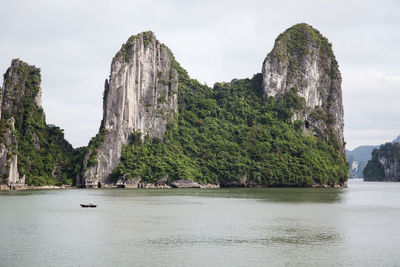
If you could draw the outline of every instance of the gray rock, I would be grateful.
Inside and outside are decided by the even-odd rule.
[[[304,120],[304,130],[318,136],[323,136],[329,139],[328,128],[332,129],[344,153],[343,120],[343,112],[341,82],[341,76],[336,59],[332,51],[330,43],[317,30],[306,24],[297,24],[287,30],[276,39],[273,50],[267,56],[262,67],[264,97],[278,97],[292,88],[296,88],[299,95],[304,98],[306,107],[301,111],[294,115],[293,120]]]
[[[20,180],[20,176],[18,170],[18,158],[17,151],[18,143],[16,137],[13,132],[14,130],[14,118],[12,117],[6,121],[8,126],[5,133],[2,136],[2,141],[0,144],[0,174],[4,183],[10,186],[14,184],[25,184],[25,175]]]
[[[167,184],[169,175],[168,174],[164,176],[157,180],[155,184],[157,186],[163,186]]]
[[[0,176],[3,177],[3,182],[14,188],[20,187],[25,184],[25,174],[21,178],[18,169],[18,157],[17,153],[18,143],[17,137],[14,132],[16,127],[14,125],[15,121],[14,116],[23,110],[25,108],[20,106],[21,100],[25,95],[33,99],[33,104],[40,108],[41,106],[41,90],[38,86],[39,91],[33,92],[29,90],[27,85],[31,72],[37,72],[41,70],[18,59],[13,59],[10,66],[4,76],[3,86],[1,91],[0,112],[0,117],[3,122],[6,120],[4,127],[6,129],[1,136],[0,149]],[[34,143],[35,148],[40,148],[37,135],[33,133],[35,144]]]
[[[400,164],[399,159],[395,157],[391,157],[391,155],[379,155],[378,159],[383,168],[385,176],[384,180],[393,181],[400,181]]]
[[[4,76],[4,80],[1,94],[0,109],[0,118],[2,117],[2,113],[14,114],[20,107],[15,103],[18,103],[17,98],[19,100],[26,92],[27,94],[26,82],[30,71],[39,70],[39,69],[24,62],[18,59],[13,59],[9,68]],[[39,87],[39,91],[34,97],[34,103],[40,108],[42,104],[41,97],[41,90]],[[22,69],[25,72],[21,72]]]
[[[106,81],[104,94],[102,127],[106,130],[104,141],[98,149],[88,153],[96,153],[96,166],[87,167],[85,172],[77,178],[77,186],[93,185],[95,183],[112,183],[110,173],[120,164],[122,145],[130,142],[134,131],[142,133],[142,138],[147,135],[151,138],[157,138],[162,140],[168,122],[177,111],[178,103],[178,78],[177,71],[171,66],[173,57],[169,49],[158,41],[152,32],[144,32],[137,35],[130,37],[113,59],[111,67],[110,80]],[[85,155],[84,166],[87,166],[89,155]]]
[[[177,180],[170,183],[173,188],[201,188],[201,185],[198,183],[193,181],[187,180]]]

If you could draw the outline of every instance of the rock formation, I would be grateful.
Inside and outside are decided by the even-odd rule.
[[[0,174],[3,179],[2,183],[10,186],[17,185],[21,184],[21,185],[25,184],[25,177],[20,177],[18,170],[18,158],[17,151],[18,143],[15,134],[12,132],[15,130],[14,125],[14,118],[10,118],[2,125],[2,129],[4,129],[2,132],[0,147]]]
[[[21,117],[24,109],[21,105],[23,101],[24,96],[32,97],[35,99],[34,104],[41,108],[40,91],[40,87],[36,88],[35,92],[30,88],[36,75],[40,70],[34,66],[30,66],[18,59],[13,59],[10,67],[4,76],[4,82],[1,93],[0,110],[1,137],[0,150],[0,174],[3,178],[3,182],[11,186],[17,184],[25,184],[25,176],[20,177],[18,169],[18,142],[15,130],[15,116]]]
[[[378,149],[374,149],[372,153],[372,158],[364,169],[364,181],[400,181],[400,145],[397,141],[392,143],[387,143],[383,145]]]
[[[152,32],[144,32],[137,35],[130,37],[113,59],[111,66],[110,78],[105,83],[103,106],[103,118],[100,129],[100,134],[96,137],[101,140],[94,145],[90,145],[84,160],[83,172],[77,176],[77,185],[85,187],[97,187],[98,185],[110,183],[112,171],[117,168],[120,160],[122,145],[129,143],[134,132],[142,132],[142,138],[146,137],[162,139],[168,122],[177,111],[178,103],[178,77],[177,72],[172,66],[173,56],[169,49],[158,41]]]
[[[322,136],[328,138],[331,129],[344,154],[344,148],[343,127],[344,129],[341,83],[341,75],[338,68],[338,64],[332,51],[331,45],[326,38],[321,35],[317,30],[304,23],[295,25],[277,37],[273,50],[267,56],[263,64],[262,72],[263,80],[264,97],[278,97],[292,88],[297,89],[297,93],[305,99],[306,108],[294,116],[293,120],[304,120],[304,130],[311,132],[317,136]]]
[[[188,177],[177,177],[176,169],[170,161],[160,164],[170,170],[158,169],[157,175],[141,172],[136,169],[141,163],[139,158],[136,166],[120,160],[123,146],[132,144],[138,138],[163,139],[167,124],[178,110],[178,77],[180,85],[180,102],[179,110],[185,111],[187,102],[194,106],[194,111],[185,117],[190,121],[191,116],[203,117],[207,112],[194,115],[198,108],[211,111],[216,108],[213,89],[199,84],[188,76],[185,70],[178,66],[168,48],[158,42],[152,32],[144,32],[130,37],[113,59],[109,79],[105,83],[103,106],[103,117],[99,132],[89,143],[83,159],[83,166],[76,179],[77,186],[86,187],[96,187],[110,184],[116,181],[121,185],[135,187],[143,183],[153,182],[163,176],[169,177],[167,181],[184,180]],[[263,64],[262,74],[255,77],[248,86],[264,91],[264,99],[271,97],[278,99],[287,92],[293,90],[306,101],[301,108],[296,109],[291,121],[296,121],[296,128],[302,121],[304,131],[334,145],[334,151],[329,152],[337,162],[338,169],[328,168],[332,173],[320,180],[316,179],[317,183],[344,184],[348,177],[343,136],[343,113],[341,83],[341,76],[330,43],[317,30],[306,24],[297,24],[287,30],[277,38],[274,48],[267,56]],[[198,175],[208,168],[199,166],[191,173]],[[204,154],[202,159],[193,160],[193,166],[208,159]],[[204,122],[198,119],[193,121],[199,126]],[[257,181],[249,181],[249,184],[258,185],[260,177]],[[256,83],[257,79],[262,80],[262,86]],[[124,166],[122,173],[117,166]],[[253,118],[252,123],[256,123],[258,118]],[[288,182],[284,181],[275,184],[284,184]],[[245,172],[240,176],[247,177]],[[128,171],[135,170],[137,174]],[[219,97],[226,97],[225,93]],[[310,184],[309,179],[305,184]]]
[[[4,81],[1,93],[0,110],[0,174],[2,178],[0,184],[6,184],[12,188],[24,185],[25,183],[39,185],[46,184],[52,179],[51,183],[56,183],[62,179],[61,166],[61,162],[65,162],[72,150],[72,146],[64,140],[62,131],[57,127],[50,127],[46,126],[45,117],[41,104],[40,69],[30,65],[18,59],[14,59],[4,76]]]
[[[347,159],[349,164],[350,178],[363,178],[363,171],[367,164],[369,160],[371,160],[373,150],[375,149],[379,149],[383,144],[379,145],[373,146],[360,146],[356,148],[351,151],[346,149],[346,153]],[[394,143],[399,143],[400,141],[400,135],[399,135],[391,142]]]
[[[287,30],[277,38],[273,49],[264,60],[262,74],[257,74],[251,79],[235,79],[230,83],[217,83],[211,88],[189,77],[187,73],[175,60],[170,50],[158,41],[152,32],[144,32],[129,38],[112,60],[110,75],[105,82],[103,101],[103,116],[98,134],[92,138],[87,147],[74,150],[64,138],[62,130],[53,125],[46,125],[44,112],[41,106],[40,69],[15,59],[5,75],[0,104],[0,185],[22,184],[41,185],[72,184],[72,177],[76,177],[76,185],[84,187],[114,186],[127,187],[203,187],[228,186],[342,186],[346,184],[348,174],[343,135],[343,115],[341,77],[330,43],[317,30],[306,24],[297,24]],[[178,111],[178,81],[179,85],[179,116],[168,125]],[[387,167],[390,173],[396,172],[396,167]]]

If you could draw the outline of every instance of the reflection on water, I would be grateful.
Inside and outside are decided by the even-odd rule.
[[[138,198],[149,196],[187,196],[196,197],[219,198],[232,198],[251,199],[264,200],[270,202],[278,202],[282,203],[291,202],[329,203],[340,202],[343,193],[345,192],[346,188],[224,188],[220,189],[104,189],[100,194],[115,197]]]
[[[297,265],[318,266],[347,265],[364,266],[395,265],[399,262],[400,232],[398,225],[400,218],[400,184],[365,183],[351,180],[349,188],[298,188],[182,189],[166,190],[160,189],[122,190],[51,190],[0,192],[0,265],[11,266],[69,266],[73,265],[88,266],[132,265],[139,266],[234,266]],[[78,204],[94,200],[99,206],[95,209],[81,209]]]
[[[85,200],[91,197],[104,196],[124,198],[141,198],[151,196],[183,196],[217,198],[230,198],[253,199],[264,200],[270,202],[292,202],[329,203],[340,202],[343,194],[347,188],[222,188],[220,189],[110,189],[88,190],[83,189],[67,190],[76,194],[77,190],[85,194]],[[32,190],[10,191],[0,191],[0,198],[3,196],[21,196],[44,195],[52,195],[56,192],[67,191],[66,190]]]
[[[198,245],[200,244],[210,246],[208,245],[228,246],[238,244],[258,245],[267,246],[274,243],[307,245],[318,244],[325,244],[328,242],[337,242],[340,238],[337,232],[331,229],[327,230],[320,229],[320,231],[313,230],[305,228],[306,229],[296,229],[293,228],[289,229],[275,229],[272,236],[259,238],[255,237],[241,238],[204,238],[197,236],[185,236],[185,238],[169,238],[146,240],[147,245],[153,245],[157,247],[162,247],[164,246],[169,247],[173,246],[177,247]],[[142,245],[139,241],[136,245]]]

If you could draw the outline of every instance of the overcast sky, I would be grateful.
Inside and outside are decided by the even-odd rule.
[[[89,139],[97,133],[102,116],[102,96],[105,80],[109,75],[111,60],[122,44],[132,35],[147,30],[152,30],[160,41],[166,44],[173,52],[176,58],[192,77],[211,86],[218,81],[229,81],[235,78],[245,78],[261,71],[262,62],[272,48],[275,38],[288,27],[300,22],[305,22],[316,28],[333,43],[333,48],[339,64],[343,79],[342,85],[345,115],[345,140],[349,150],[361,145],[375,145],[390,141],[400,134],[400,1],[356,1],[346,0],[284,1],[219,1],[215,0],[187,1],[165,1],[143,0],[139,1],[69,0],[64,1],[44,0],[27,1],[15,0],[2,0],[0,19],[0,72],[5,73],[13,58],[19,58],[42,69],[43,105],[48,123],[56,124],[65,130],[65,136],[75,147],[87,145]]]

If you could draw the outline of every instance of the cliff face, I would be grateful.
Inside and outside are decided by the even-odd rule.
[[[65,177],[61,171],[62,165],[67,164],[72,147],[64,138],[62,131],[57,127],[49,127],[46,125],[44,112],[41,106],[41,89],[40,84],[41,80],[40,69],[30,65],[18,59],[14,59],[4,76],[4,82],[1,93],[0,110],[0,174],[2,178],[2,183],[10,186],[28,184],[42,185],[43,184],[55,184],[61,182]]]
[[[38,78],[40,80],[40,70],[34,66],[30,66],[21,60],[13,59],[10,67],[4,75],[4,82],[1,93],[0,110],[1,137],[0,150],[0,171],[3,178],[3,182],[10,186],[14,184],[25,184],[25,174],[20,178],[18,167],[18,138],[15,127],[17,122],[18,126],[21,126],[24,114],[24,104],[28,98],[34,99],[32,104],[41,109],[41,90],[39,86],[35,86]]]
[[[14,118],[10,118],[2,123],[2,131],[0,147],[0,177],[2,177],[2,183],[6,184],[10,186],[17,184],[25,184],[25,177],[20,177],[18,170],[18,158],[17,151],[18,143],[15,135],[13,131],[15,130],[14,125]]]
[[[332,51],[331,45],[326,38],[321,35],[317,30],[306,24],[298,24],[288,29],[277,38],[273,49],[267,56],[263,64],[262,70],[264,97],[279,97],[292,88],[297,89],[297,93],[305,99],[306,108],[295,114],[292,120],[304,120],[304,130],[312,133],[317,136],[321,136],[329,139],[332,131],[344,154],[343,121],[343,112],[341,82],[341,75],[338,68],[338,64]]]
[[[1,94],[0,109],[0,118],[6,116],[6,117],[16,113],[22,108],[20,104],[24,95],[32,99],[37,108],[41,108],[41,89],[39,85],[40,81],[40,69],[30,65],[18,59],[13,59],[10,67],[7,71],[4,76],[4,82]]]
[[[116,55],[112,61],[110,77],[105,84],[103,104],[103,118],[99,135],[93,139],[85,156],[82,174],[77,176],[77,186],[96,187],[100,184],[107,184],[111,182],[111,174],[120,162],[122,145],[130,142],[133,132],[141,132],[143,137],[157,138],[162,140],[168,122],[177,110],[178,104],[178,78],[177,71],[171,66],[173,57],[169,49],[155,39],[153,32],[144,32],[129,38]]]
[[[400,144],[396,142],[394,143],[387,143],[383,145],[378,149],[375,149],[372,153],[372,158],[364,169],[364,181],[400,181]]]

